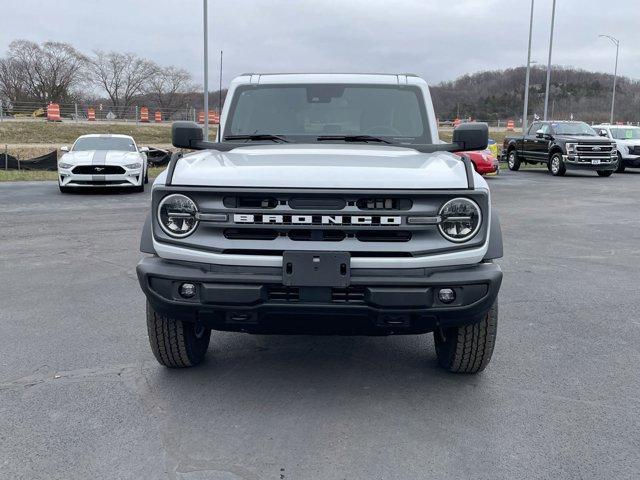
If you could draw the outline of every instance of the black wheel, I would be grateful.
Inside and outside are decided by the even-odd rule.
[[[521,163],[517,155],[517,153],[515,149],[514,149],[510,151],[509,150],[507,158],[508,168],[513,171],[518,171],[520,167]]]
[[[149,182],[148,171],[148,167],[146,171],[145,170],[144,184],[148,184]]]
[[[549,169],[553,176],[563,176],[566,172],[566,167],[563,160],[561,153],[554,153],[551,157],[549,161]]]
[[[491,359],[495,343],[498,318],[498,304],[497,300],[481,322],[460,327],[450,327],[434,332],[434,338],[437,357],[441,367],[453,373],[477,373],[485,369]]]
[[[620,153],[618,151],[617,156],[618,160],[616,172],[618,173],[622,173],[626,170],[625,169],[624,161]]]
[[[610,170],[608,171],[599,170],[598,169],[597,174],[602,177],[608,177],[612,175],[615,172]]]
[[[194,366],[202,362],[207,352],[210,340],[211,330],[203,325],[198,323],[185,322],[161,315],[155,312],[147,301],[147,326],[149,340],[153,354],[160,364],[169,368],[182,368]]]

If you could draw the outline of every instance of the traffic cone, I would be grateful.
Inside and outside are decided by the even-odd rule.
[[[162,123],[162,115],[161,111],[156,111],[155,113],[155,117],[154,119],[156,123]]]
[[[95,110],[94,108],[88,108],[87,113],[87,117],[88,121],[96,121]]]

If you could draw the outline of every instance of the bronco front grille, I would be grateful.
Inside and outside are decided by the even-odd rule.
[[[353,192],[305,189],[239,189],[207,188],[188,189],[175,186],[153,189],[154,210],[165,195],[182,192],[193,199],[199,210],[199,224],[194,233],[185,238],[177,239],[168,238],[159,226],[154,215],[154,233],[158,240],[181,245],[187,248],[229,254],[256,255],[280,255],[287,251],[340,251],[350,253],[351,257],[385,257],[394,258],[418,256],[477,247],[485,243],[488,226],[488,194],[481,190],[418,190],[396,191],[388,190]],[[481,207],[485,221],[479,233],[470,241],[463,244],[454,244],[445,239],[438,230],[439,212],[444,203],[456,197],[466,197],[472,199]]]

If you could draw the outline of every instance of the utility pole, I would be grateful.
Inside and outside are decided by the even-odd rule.
[[[619,48],[620,42],[617,38],[607,35],[599,35],[599,37],[608,38],[616,47],[616,55],[614,75],[613,90],[611,108],[610,119],[610,123],[613,124],[614,122],[615,97],[616,92],[617,76],[618,63],[619,53]]]
[[[221,49],[220,54],[220,61],[219,82],[219,114],[221,114],[222,110],[222,82],[223,62],[223,52]]]
[[[526,69],[525,90],[523,113],[523,118],[522,123],[523,133],[526,133],[527,129],[528,113],[529,89],[530,85],[530,75],[531,57],[532,35],[533,20],[534,10],[534,4],[535,0],[531,0],[530,26],[529,29],[528,44],[527,65]]]
[[[203,0],[203,16],[204,38],[204,126],[203,137],[204,141],[208,141],[209,133],[209,108],[208,95],[209,91],[208,86],[208,0]]]
[[[548,117],[548,105],[550,84],[552,52],[555,17],[556,0],[553,0],[550,36],[549,51],[547,69],[546,86],[544,106],[544,111],[543,120],[547,121]]]

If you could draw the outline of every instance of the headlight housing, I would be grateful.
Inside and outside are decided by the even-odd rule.
[[[68,169],[72,167],[73,165],[68,163],[60,162],[58,165],[58,167],[64,169]]]
[[[450,200],[443,205],[439,211],[440,221],[438,228],[443,237],[452,242],[459,243],[465,242],[473,238],[479,230],[482,222],[482,217],[480,207],[473,201],[467,198],[460,197]]]
[[[128,169],[137,169],[141,168],[142,164],[140,163],[134,163],[130,164],[124,166]]]
[[[576,143],[566,143],[566,146],[567,154],[575,154],[576,152]]]
[[[157,216],[160,225],[163,231],[168,235],[174,238],[182,238],[186,237],[194,232],[198,224],[197,214],[198,210],[197,206],[191,198],[181,194],[172,194],[163,198],[158,205]]]

